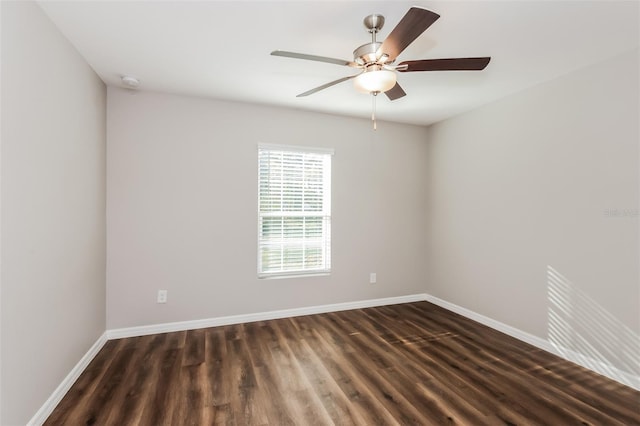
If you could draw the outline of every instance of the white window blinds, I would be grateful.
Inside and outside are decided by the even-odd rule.
[[[260,145],[259,150],[259,207],[258,240],[258,276],[263,278],[276,276],[326,273],[330,272],[331,178],[331,151],[300,150],[294,148]]]

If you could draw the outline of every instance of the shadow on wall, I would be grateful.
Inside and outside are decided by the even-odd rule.
[[[549,306],[548,311],[548,341],[564,356],[592,369],[633,387],[638,386],[637,379],[640,375],[640,336],[628,327],[621,323],[618,319],[579,289],[569,280],[548,264],[547,269],[547,279]]]

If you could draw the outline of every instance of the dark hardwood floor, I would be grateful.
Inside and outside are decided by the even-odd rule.
[[[47,420],[46,425],[204,425],[219,424],[242,425],[407,425],[411,424],[430,425],[463,424],[468,425],[640,425],[640,393],[567,361],[426,302],[414,303],[266,321],[108,341]]]

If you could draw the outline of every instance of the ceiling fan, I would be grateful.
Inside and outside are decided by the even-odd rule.
[[[345,66],[361,70],[360,73],[335,80],[297,95],[297,97],[304,97],[351,79],[358,90],[375,96],[384,92],[389,99],[393,101],[407,94],[397,82],[397,72],[445,71],[460,70],[483,70],[490,61],[490,57],[453,58],[449,59],[427,59],[403,61],[393,66],[397,56],[441,16],[429,10],[412,6],[383,42],[376,41],[376,35],[384,25],[385,20],[382,15],[374,14],[367,16],[364,20],[364,25],[371,34],[371,42],[356,48],[353,53],[353,61],[279,50],[272,51],[271,55],[329,63]]]

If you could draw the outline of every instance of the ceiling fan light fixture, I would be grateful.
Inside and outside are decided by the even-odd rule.
[[[395,86],[397,79],[396,73],[390,70],[380,69],[378,70],[372,70],[363,72],[354,78],[354,87],[359,91],[363,93],[380,93],[388,91]]]

